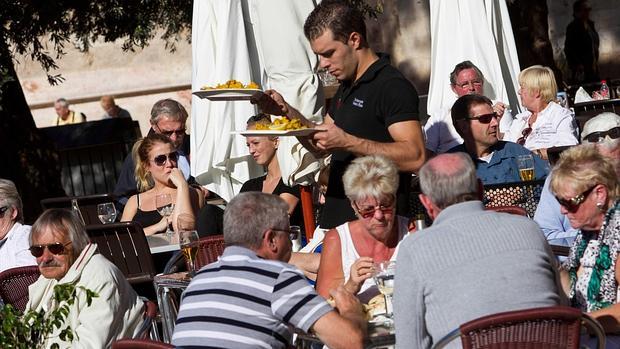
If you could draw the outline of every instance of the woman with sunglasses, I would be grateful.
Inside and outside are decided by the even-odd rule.
[[[356,158],[344,173],[343,180],[345,192],[358,219],[341,225],[327,232],[324,239],[316,286],[317,292],[326,298],[330,297],[329,290],[334,289],[343,284],[348,291],[359,296],[365,302],[378,293],[372,280],[373,263],[396,259],[397,245],[412,228],[407,218],[395,215],[395,198],[399,180],[398,171],[394,163],[385,157],[376,155]]]
[[[573,228],[578,229],[577,236],[572,246],[568,257],[562,266],[562,284],[573,306],[589,313],[600,322],[608,333],[620,331],[620,304],[618,304],[620,293],[620,262],[618,256],[620,252],[620,189],[618,168],[616,160],[604,156],[592,145],[584,145],[571,148],[562,153],[559,161],[552,171],[550,188],[561,206],[561,212],[567,216]]]
[[[551,147],[568,146],[578,144],[578,136],[576,120],[570,111],[556,103],[557,86],[553,72],[550,68],[538,65],[534,65],[523,70],[519,75],[519,92],[521,103],[526,110],[516,116],[509,130],[505,134],[503,140],[517,143],[547,159],[546,149]]]
[[[139,193],[130,197],[123,211],[121,221],[136,221],[142,225],[146,236],[166,231],[170,223],[177,231],[176,222],[177,216],[186,214],[193,218],[202,205],[202,196],[198,189],[189,186],[177,165],[178,155],[171,140],[166,136],[158,134],[152,134],[137,142],[132,150],[136,164],[135,175]],[[173,213],[169,216],[161,216],[157,210],[156,203],[156,195],[169,194],[174,205]]]

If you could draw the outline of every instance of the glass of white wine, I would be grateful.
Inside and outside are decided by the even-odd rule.
[[[117,212],[113,203],[112,202],[108,202],[106,203],[102,203],[97,205],[97,211],[98,217],[102,224],[107,224],[115,222],[117,216]]]
[[[173,214],[175,204],[172,201],[171,194],[160,194],[155,197],[156,208],[159,213],[162,217],[167,217]],[[168,225],[166,232],[168,238],[172,238],[174,231]]]
[[[524,155],[519,155],[517,158],[517,163],[520,177],[522,181],[530,181],[534,180],[535,175],[534,170],[534,162],[533,155],[529,154]]]
[[[190,277],[195,275],[195,266],[198,250],[198,240],[199,240],[197,232],[194,230],[189,230],[185,231],[181,230],[179,233],[179,240],[180,248],[188,264]]]
[[[396,265],[395,261],[385,261],[374,263],[373,268],[374,266],[373,277],[375,282],[380,292],[384,295],[385,301],[386,317],[391,319],[393,315],[392,300],[393,291],[394,287],[394,278],[396,269]]]

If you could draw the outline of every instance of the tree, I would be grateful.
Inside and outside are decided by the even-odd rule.
[[[107,41],[124,40],[122,47],[126,51],[145,47],[159,30],[163,29],[162,37],[167,43],[167,48],[175,50],[174,42],[181,39],[189,40],[192,17],[192,0],[115,0],[105,1],[83,0],[0,0],[0,104],[0,177],[13,180],[19,189],[23,199],[26,221],[31,221],[39,212],[41,198],[64,195],[60,180],[60,168],[57,155],[48,141],[42,138],[36,127],[14,69],[16,55],[26,55],[39,62],[48,75],[49,83],[54,84],[62,82],[62,76],[55,71],[58,67],[55,62],[65,54],[65,46],[74,45],[87,52],[91,42],[101,39]]]

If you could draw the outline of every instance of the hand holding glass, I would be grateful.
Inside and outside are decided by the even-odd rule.
[[[117,216],[117,212],[113,203],[109,202],[107,203],[102,203],[97,205],[97,211],[98,217],[102,224],[107,224],[115,222]]]
[[[517,163],[520,177],[522,181],[529,181],[534,180],[535,175],[534,170],[534,162],[533,155],[529,154],[525,155],[519,155],[517,158]]]
[[[170,194],[159,194],[161,195],[156,195],[155,199],[156,203],[156,208],[159,213],[162,217],[168,217],[173,213],[174,209],[174,204]],[[166,234],[171,238],[174,232],[168,226],[166,230]]]
[[[379,290],[385,297],[386,317],[392,318],[393,312],[392,305],[392,298],[394,286],[394,279],[396,266],[395,261],[384,261],[382,262],[378,262],[374,264],[374,268],[373,277],[377,286]]]

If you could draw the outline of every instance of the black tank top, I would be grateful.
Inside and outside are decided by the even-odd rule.
[[[140,198],[138,193],[137,196],[137,203],[138,207],[135,215],[132,220],[140,224],[144,228],[155,224],[159,222],[162,218],[162,217],[157,210],[145,211],[141,210],[140,205]]]

